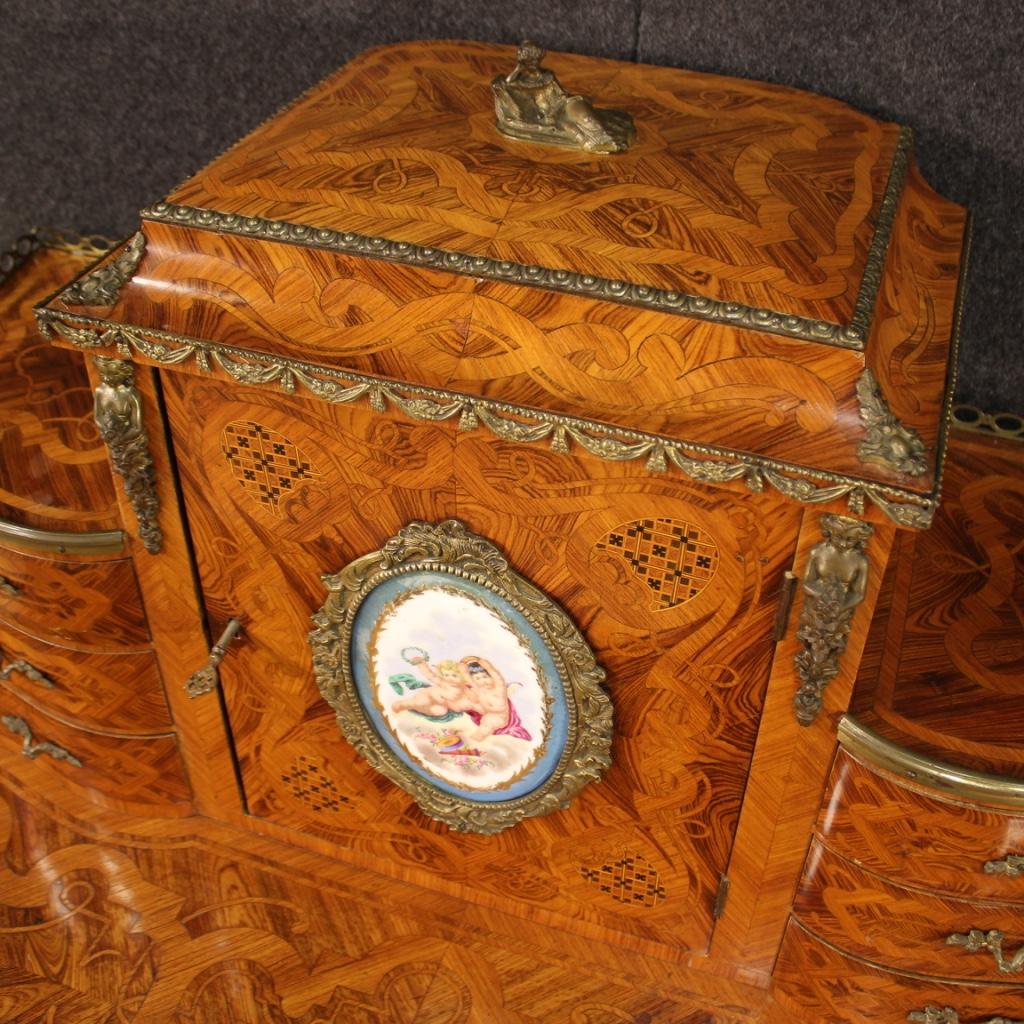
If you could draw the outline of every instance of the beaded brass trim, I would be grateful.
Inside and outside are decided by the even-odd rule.
[[[638,306],[662,312],[861,351],[867,342],[892,230],[909,163],[913,137],[909,128],[901,128],[878,214],[850,324],[844,325],[660,288],[566,270],[519,263],[342,230],[325,229],[304,224],[162,202],[142,210],[140,216],[145,220],[354,254],[365,257],[590,297],[599,300]]]
[[[239,383],[255,386],[275,385],[291,395],[300,386],[319,399],[339,405],[365,397],[374,411],[383,413],[389,404],[412,418],[440,422],[458,416],[460,431],[484,427],[503,440],[518,443],[548,441],[553,451],[568,455],[571,440],[593,456],[612,461],[628,461],[646,457],[649,472],[666,472],[670,464],[688,478],[712,485],[742,480],[750,490],[759,493],[770,487],[789,499],[810,505],[845,499],[852,514],[862,515],[868,500],[901,527],[928,528],[938,505],[935,493],[923,495],[855,478],[708,445],[605,425],[598,422],[443,390],[363,375],[180,335],[36,307],[40,329],[48,338],[56,334],[79,349],[112,349],[124,358],[135,354],[160,365],[179,365],[193,360],[202,373],[222,371]]]

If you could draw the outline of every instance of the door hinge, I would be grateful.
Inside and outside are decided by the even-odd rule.
[[[714,919],[718,919],[723,915],[727,901],[730,887],[730,882],[727,876],[723,874],[721,877],[720,882],[715,899],[712,913]]]

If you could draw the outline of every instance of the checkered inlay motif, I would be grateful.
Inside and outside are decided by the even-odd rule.
[[[245,490],[266,505],[275,515],[279,514],[279,502],[299,481],[320,476],[301,451],[285,437],[254,422],[240,421],[226,425],[222,435],[222,449],[231,466],[233,476]]]
[[[292,762],[288,772],[281,775],[281,781],[289,785],[292,795],[306,803],[314,812],[331,811],[340,811],[343,805],[350,803],[348,798],[340,793],[336,785],[325,773],[321,763],[302,754]]]
[[[619,859],[605,864],[598,869],[580,866],[580,874],[587,881],[596,885],[600,891],[609,895],[615,900],[626,905],[654,908],[659,901],[667,898],[665,889],[655,868],[640,854],[626,851]]]
[[[716,574],[719,562],[718,546],[710,535],[698,527],[684,521],[666,518],[636,520],[622,525],[609,532],[605,539],[596,544],[596,549],[621,557],[629,566],[633,574],[644,582],[652,597],[651,608],[656,611],[673,608],[697,596]]]

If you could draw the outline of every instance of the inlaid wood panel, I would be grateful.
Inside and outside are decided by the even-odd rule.
[[[203,820],[134,822],[140,831],[124,832],[125,821],[85,824],[43,812],[37,801],[4,794],[0,807],[0,1013],[19,1024],[92,1024],[106,1020],[200,1024],[751,1024],[767,1023],[765,992],[594,943],[497,912],[458,906],[449,898]]]
[[[1009,962],[1024,945],[1024,916],[1018,906],[1000,903],[968,902],[951,897],[891,884],[839,856],[815,840],[811,847],[804,876],[793,904],[793,917],[817,935],[841,949],[876,965],[941,978],[995,982],[1019,981],[1024,987],[1024,965],[1010,972],[1000,972],[992,952],[983,949],[973,952],[946,941],[951,934],[965,935],[975,928],[985,932],[995,929],[1004,933],[1003,952]]]
[[[634,114],[639,136],[628,152],[607,156],[517,142],[495,129],[491,79],[513,70],[516,49],[476,43],[434,42],[378,48],[358,57],[170,194],[176,203],[307,223],[610,277],[826,319],[849,319],[897,140],[896,126],[875,121],[842,104],[777,86],[704,74],[561,54],[546,59],[567,90]]]
[[[46,247],[35,252],[0,288],[0,517],[29,527],[72,532],[110,530],[119,526],[115,497],[105,450],[92,419],[92,397],[81,356],[52,349],[38,333],[32,308],[96,257]]]
[[[129,558],[99,562],[66,561],[37,556],[0,547],[0,572],[15,591],[0,590],[0,620],[48,642],[90,651],[116,653],[148,647],[149,633],[132,562]]]
[[[250,813],[328,841],[345,857],[435,884],[472,901],[549,914],[678,951],[706,949],[715,894],[728,857],[774,646],[770,638],[782,571],[790,565],[798,512],[765,496],[727,497],[705,489],[649,480],[640,467],[575,459],[455,432],[455,424],[412,423],[355,409],[324,407],[175,376],[166,387],[170,419],[179,441],[182,481],[213,632],[232,615],[245,616],[245,641],[228,653],[220,670]],[[369,770],[343,739],[314,684],[308,645],[309,615],[326,597],[319,577],[378,547],[411,519],[438,520],[454,516],[501,547],[514,567],[568,610],[607,670],[617,720],[613,768],[563,813],[527,821],[499,837],[460,835],[423,816],[409,796]],[[248,434],[251,422],[288,451],[305,452],[310,469],[275,504],[234,474],[234,439]],[[649,572],[641,572],[608,546],[657,519],[668,535],[647,535]],[[655,596],[670,582],[685,588],[685,597],[662,606]]]
[[[778,1003],[798,1019],[831,1024],[905,1024],[910,1013],[923,1013],[926,1007],[950,1008],[958,1012],[961,1023],[989,1022],[996,1017],[1016,1019],[1024,1015],[1024,989],[1002,985],[945,984],[878,969],[829,947],[791,921],[774,975],[773,994]]]
[[[0,684],[23,699],[55,714],[72,724],[101,731],[137,734],[168,733],[172,727],[159,673],[152,653],[99,654],[77,651],[44,642],[5,625],[0,631],[0,670],[4,670],[16,660],[23,660],[47,677],[45,684],[34,680],[21,671],[11,671]]]
[[[1002,861],[1009,856],[1024,856],[1024,817],[925,795],[876,772],[840,749],[816,831],[822,842],[843,857],[891,880],[967,898],[988,898],[1024,904],[1024,869],[1017,875],[985,870],[985,863]]]
[[[57,792],[60,804],[72,807],[84,800],[145,815],[179,816],[190,811],[189,791],[174,735],[166,734],[135,738],[107,735],[68,725],[4,688],[0,690],[0,715],[26,722],[32,734],[31,742],[12,731],[9,722],[0,723],[0,746],[10,753],[19,755],[15,769],[26,784],[39,787],[40,792]],[[32,756],[23,756],[26,741],[31,748],[38,744],[53,744],[78,761],[77,765],[55,752],[44,750]]]
[[[876,619],[852,708],[858,719],[887,738],[943,760],[1018,777],[1024,776],[1024,690],[1024,635],[1020,614],[1024,593],[1024,445],[956,431],[946,470],[943,501],[931,530],[905,539],[886,585],[888,613]]]

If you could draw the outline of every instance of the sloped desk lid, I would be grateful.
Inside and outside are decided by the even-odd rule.
[[[66,292],[49,306],[68,325],[91,320],[244,348],[512,405],[689,444],[688,454],[736,453],[884,498],[909,494],[926,511],[937,500],[966,223],[965,211],[931,192],[914,167],[909,131],[871,119],[839,102],[772,85],[561,54],[544,59],[567,90],[632,114],[638,137],[628,152],[604,155],[518,141],[497,131],[490,82],[515,66],[515,48],[459,41],[378,47],[346,65],[141,214],[140,260],[110,302]],[[442,340],[425,341],[424,324],[445,324]],[[896,458],[871,456],[871,440],[893,447]]]

